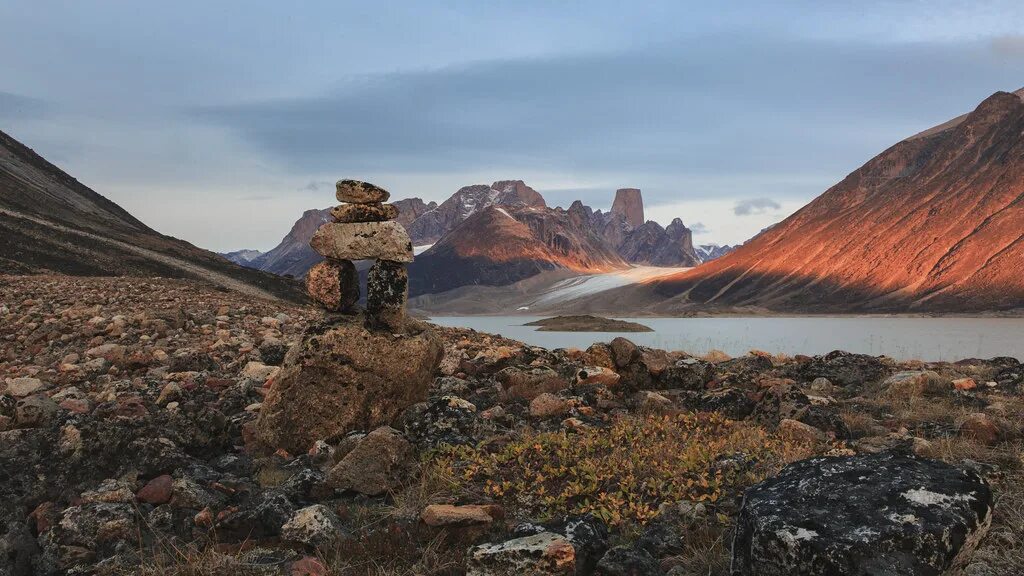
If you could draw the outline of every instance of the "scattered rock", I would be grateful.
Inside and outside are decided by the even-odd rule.
[[[617,337],[610,342],[611,357],[616,367],[623,368],[631,364],[640,360],[641,356],[640,350],[634,343],[623,337]]]
[[[45,389],[45,385],[39,378],[14,378],[7,384],[6,393],[18,398],[20,398],[34,394]]]
[[[572,575],[575,571],[575,550],[571,543],[563,536],[548,532],[544,532],[537,534],[523,537],[496,544],[485,544],[471,548],[467,554],[467,576],[509,576],[514,574],[520,576]]]
[[[600,576],[659,576],[663,573],[657,560],[649,553],[643,549],[630,546],[616,546],[608,551],[600,560],[597,565],[594,574]]]
[[[141,502],[156,505],[164,504],[170,501],[172,496],[173,484],[173,478],[169,475],[161,475],[149,481],[139,491],[136,495],[137,499]]]
[[[18,427],[25,428],[31,428],[45,426],[53,419],[58,410],[58,405],[51,399],[44,395],[37,394],[20,399],[16,404],[15,415],[15,423]]]
[[[786,418],[781,420],[777,429],[777,433],[781,436],[795,442],[814,445],[826,440],[825,434],[816,428],[793,419]]]
[[[328,474],[328,485],[338,490],[351,490],[370,496],[384,494],[399,485],[412,463],[412,445],[396,430],[386,426],[377,429],[365,436]]]
[[[328,548],[336,544],[343,535],[343,529],[336,515],[327,506],[316,504],[299,510],[281,527],[281,537],[286,541],[294,542],[317,548]]]
[[[544,393],[539,395],[530,402],[529,409],[530,416],[537,418],[561,417],[569,411],[569,403],[565,400],[551,393]]]
[[[242,378],[248,378],[262,383],[275,375],[280,371],[280,367],[268,366],[256,361],[252,361],[247,363],[239,375]]]
[[[986,446],[993,446],[1001,441],[1003,433],[1000,427],[994,419],[985,413],[973,413],[966,416],[961,423],[959,427],[959,432],[960,436],[972,439]]]
[[[494,519],[503,517],[500,508],[494,505],[462,505],[458,506],[446,504],[430,504],[422,511],[420,518],[426,524],[433,527],[458,527],[493,523]]]

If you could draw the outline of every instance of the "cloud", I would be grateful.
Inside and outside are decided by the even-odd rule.
[[[1024,35],[1004,35],[992,39],[991,46],[993,51],[997,54],[1002,56],[1017,57],[1024,57]],[[1008,87],[1008,90],[1013,89]]]
[[[998,89],[1015,89],[1024,73],[1024,62],[996,58],[987,42],[889,44],[741,37],[725,35],[602,53],[486,61],[440,69],[381,74],[348,79],[338,91],[314,97],[284,98],[189,109],[198,121],[222,127],[293,173],[429,172],[492,171],[507,174],[534,170],[589,175],[616,172],[646,192],[654,188],[642,180],[703,175],[746,175],[805,174],[810,170],[839,176],[902,138],[965,112],[964,103],[977,103]],[[704,197],[743,194],[739,189],[699,191]],[[658,201],[672,200],[665,189]]]
[[[701,222],[693,222],[689,227],[693,234],[705,234],[710,233],[710,229],[706,225]]]
[[[334,183],[327,181],[311,181],[306,184],[298,188],[298,191],[305,192],[316,192],[326,188],[334,189]]]
[[[0,118],[7,120],[14,119],[39,118],[43,116],[50,111],[50,107],[47,102],[37,99],[16,94],[0,91]]]
[[[736,202],[733,211],[735,215],[740,216],[758,215],[767,213],[770,211],[778,211],[782,207],[780,203],[769,198],[755,198],[753,199],[741,200]]]

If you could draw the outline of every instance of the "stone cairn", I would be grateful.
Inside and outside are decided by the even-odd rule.
[[[309,245],[326,259],[308,272],[307,287],[310,296],[329,313],[322,322],[311,325],[288,354],[261,407],[255,431],[263,445],[296,453],[307,451],[318,441],[335,441],[351,431],[367,432],[392,423],[407,408],[426,399],[433,376],[443,354],[443,344],[428,324],[406,316],[408,280],[405,264],[413,260],[412,244],[404,228],[396,221],[397,207],[386,203],[390,193],[372,184],[351,180],[337,182],[337,199],[343,203],[331,210],[334,221],[323,224],[315,233]],[[352,260],[376,259],[368,273],[365,313],[356,306],[360,296],[358,274]]]
[[[309,270],[307,277],[307,288],[311,297],[329,312],[354,313],[360,294],[358,275],[352,260],[374,258],[375,262],[368,272],[366,309],[368,322],[379,327],[400,328],[404,321],[408,289],[408,277],[405,264],[413,261],[412,244],[404,228],[393,220],[399,215],[395,205],[385,203],[390,195],[386,190],[369,183],[352,180],[339,180],[336,186],[336,197],[342,204],[330,210],[334,222],[324,224],[315,233],[310,243],[311,247],[326,259]]]

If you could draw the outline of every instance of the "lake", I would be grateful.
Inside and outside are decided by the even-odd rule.
[[[596,342],[606,342],[617,336],[623,336],[639,344],[669,350],[683,350],[697,355],[716,348],[734,356],[756,349],[774,353],[817,355],[837,350],[874,355],[885,355],[898,359],[919,359],[927,361],[953,361],[971,357],[984,358],[1011,356],[1024,361],[1024,318],[791,317],[723,318],[619,318],[649,326],[654,332],[630,333],[586,332],[538,332],[535,327],[522,325],[541,318],[537,316],[448,316],[431,318],[431,322],[445,326],[460,326],[501,335],[545,348],[574,347],[583,349]]]

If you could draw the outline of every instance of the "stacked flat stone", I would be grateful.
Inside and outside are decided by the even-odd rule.
[[[408,290],[408,277],[405,264],[413,261],[412,244],[404,228],[394,220],[399,212],[394,205],[386,203],[390,196],[386,190],[369,183],[352,180],[339,180],[336,185],[336,197],[342,204],[330,210],[334,221],[322,225],[315,233],[309,245],[326,259],[311,269],[307,276],[307,288],[311,297],[330,312],[353,313],[360,295],[358,276],[352,260],[374,259],[376,263],[369,269],[367,284],[367,318],[383,326],[398,327],[404,319]]]

